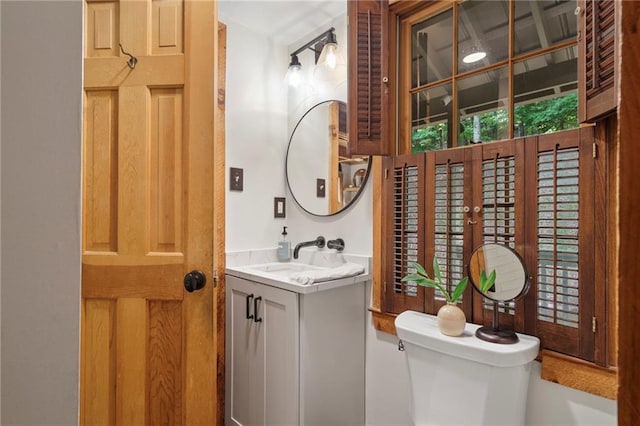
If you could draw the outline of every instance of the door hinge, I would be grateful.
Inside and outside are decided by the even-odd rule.
[[[217,272],[215,274],[214,272],[213,279],[213,287],[216,288],[218,283],[218,279],[219,280]]]
[[[592,146],[592,155],[594,159],[597,158],[597,144],[594,142]]]
[[[389,171],[389,169],[387,168],[385,168],[384,177],[386,179],[388,179]]]
[[[596,326],[597,322],[596,317],[592,317],[592,332],[595,333],[596,333]]]

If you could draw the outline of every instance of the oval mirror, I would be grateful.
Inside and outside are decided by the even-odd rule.
[[[363,190],[369,175],[370,165],[370,156],[348,156],[347,107],[345,102],[334,100],[320,102],[308,110],[297,123],[290,137],[286,158],[286,178],[289,189],[296,203],[305,211],[316,216],[330,216],[343,211],[355,202]]]
[[[529,281],[524,262],[516,252],[507,246],[494,243],[488,243],[477,247],[471,255],[469,263],[469,278],[476,290],[488,299],[497,302],[504,302],[514,300],[524,295],[528,291]],[[495,278],[492,283],[487,281],[491,276],[495,270]]]
[[[475,334],[478,338],[489,342],[503,344],[513,344],[519,341],[517,334],[512,330],[499,329],[498,306],[500,302],[506,303],[522,297],[528,290],[530,281],[522,258],[513,250],[507,246],[489,242],[478,247],[473,251],[468,265],[470,281],[475,289],[486,298],[493,301],[493,308],[492,325],[478,328]]]

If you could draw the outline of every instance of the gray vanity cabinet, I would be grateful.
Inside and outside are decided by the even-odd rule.
[[[364,282],[303,294],[227,274],[226,283],[226,352],[225,408],[227,425],[345,425],[364,424],[364,399],[365,303]]]

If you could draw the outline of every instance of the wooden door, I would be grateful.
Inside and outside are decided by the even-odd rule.
[[[219,210],[214,208],[214,104],[217,23],[215,2],[170,0],[148,1],[87,1],[85,7],[84,118],[83,157],[83,259],[82,282],[81,424],[141,425],[146,424],[215,424],[217,411],[216,356],[218,349],[216,339],[214,273],[221,265]],[[182,278],[191,270],[201,270],[208,277],[204,289],[190,293],[185,291]],[[135,67],[121,51],[120,47],[138,59]]]

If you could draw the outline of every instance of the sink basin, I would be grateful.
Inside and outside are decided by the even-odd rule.
[[[253,271],[266,273],[284,276],[288,276],[293,273],[327,269],[318,266],[300,263],[272,263],[253,265],[247,265],[246,269]]]

